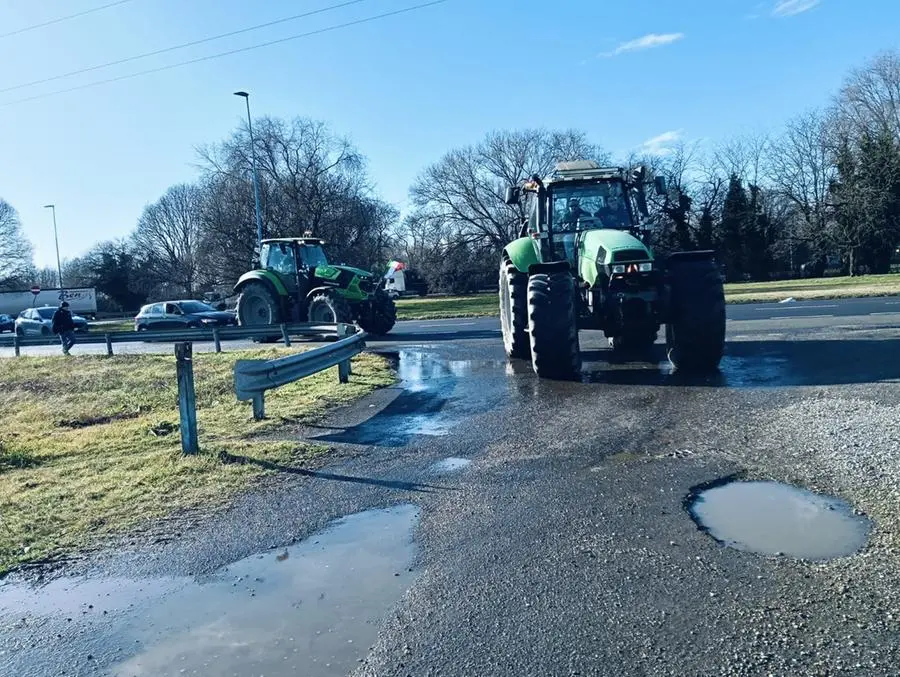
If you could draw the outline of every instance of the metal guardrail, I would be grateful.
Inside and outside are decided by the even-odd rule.
[[[113,355],[113,344],[120,343],[151,342],[214,342],[216,352],[221,352],[220,341],[256,339],[280,339],[290,347],[290,336],[315,337],[331,337],[338,336],[338,325],[303,323],[252,327],[205,327],[194,329],[112,332],[77,332],[77,341],[81,344],[107,344],[107,355]],[[21,337],[13,335],[0,337],[0,347],[13,347],[17,357],[22,347],[54,345],[60,344],[58,337],[51,335],[44,337]]]
[[[336,365],[339,367],[339,379],[341,383],[347,383],[351,374],[350,359],[364,350],[366,333],[358,330],[355,326],[338,324],[337,328],[339,340],[332,344],[290,356],[271,360],[237,360],[234,369],[235,393],[239,401],[252,400],[254,419],[261,420],[265,417],[264,401],[265,391],[290,383]]]

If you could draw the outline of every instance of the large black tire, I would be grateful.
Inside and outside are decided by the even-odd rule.
[[[530,355],[531,350],[528,332],[528,276],[520,272],[508,258],[501,261],[499,275],[499,292],[501,327],[505,351],[509,358],[518,358],[527,359]]]
[[[717,370],[724,352],[726,327],[724,285],[720,271],[712,259],[696,261],[677,261],[670,264],[669,273],[670,284],[669,311],[669,321],[666,326],[666,339],[668,356],[675,368],[680,370],[705,372]]]
[[[332,292],[325,292],[314,295],[308,306],[308,322],[318,324],[324,324],[351,323],[353,319],[351,309],[347,301],[336,293]]]
[[[557,379],[572,379],[580,375],[581,361],[576,312],[575,286],[571,274],[567,272],[548,274],[535,274],[528,279],[527,298],[530,341],[533,369],[539,377]]]
[[[390,332],[396,322],[396,306],[394,301],[387,293],[379,289],[371,301],[369,312],[361,314],[358,320],[359,326],[368,333],[377,336],[384,335]]]
[[[237,301],[237,317],[239,326],[262,326],[283,323],[281,302],[272,291],[264,284],[260,282],[249,282],[242,288]]]

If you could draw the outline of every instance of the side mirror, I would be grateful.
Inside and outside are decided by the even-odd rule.
[[[636,200],[639,212],[642,217],[647,217],[649,213],[648,210],[646,197],[643,190],[638,190],[636,194]]]
[[[661,196],[667,194],[667,181],[665,176],[656,176],[654,180],[654,186],[656,194]]]
[[[504,202],[508,205],[514,205],[519,203],[521,195],[521,189],[517,186],[508,186],[506,189]]]

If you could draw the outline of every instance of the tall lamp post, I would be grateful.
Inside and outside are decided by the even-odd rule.
[[[252,127],[252,121],[249,103],[249,93],[244,91],[236,91],[234,95],[244,98],[246,105],[249,133],[250,137],[251,149],[252,176],[254,192],[255,206],[255,211],[258,246],[263,238],[263,229],[260,208],[259,192],[257,170],[256,153]]]
[[[58,237],[56,214],[54,204],[48,204],[43,207],[52,210],[53,225],[56,253],[58,280],[60,291],[63,291],[63,281],[61,271]]]

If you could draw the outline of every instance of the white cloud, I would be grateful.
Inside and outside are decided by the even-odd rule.
[[[776,17],[788,17],[797,15],[812,9],[820,4],[821,0],[778,0],[775,5],[772,11],[772,15]]]
[[[671,44],[680,40],[685,37],[683,33],[675,33],[659,34],[651,33],[636,39],[622,43],[616,47],[613,51],[601,53],[599,56],[604,57],[613,57],[625,53],[655,48]]]
[[[639,148],[639,152],[651,155],[665,155],[670,154],[673,150],[672,145],[681,140],[682,134],[682,130],[671,130],[658,135],[643,142]]]

